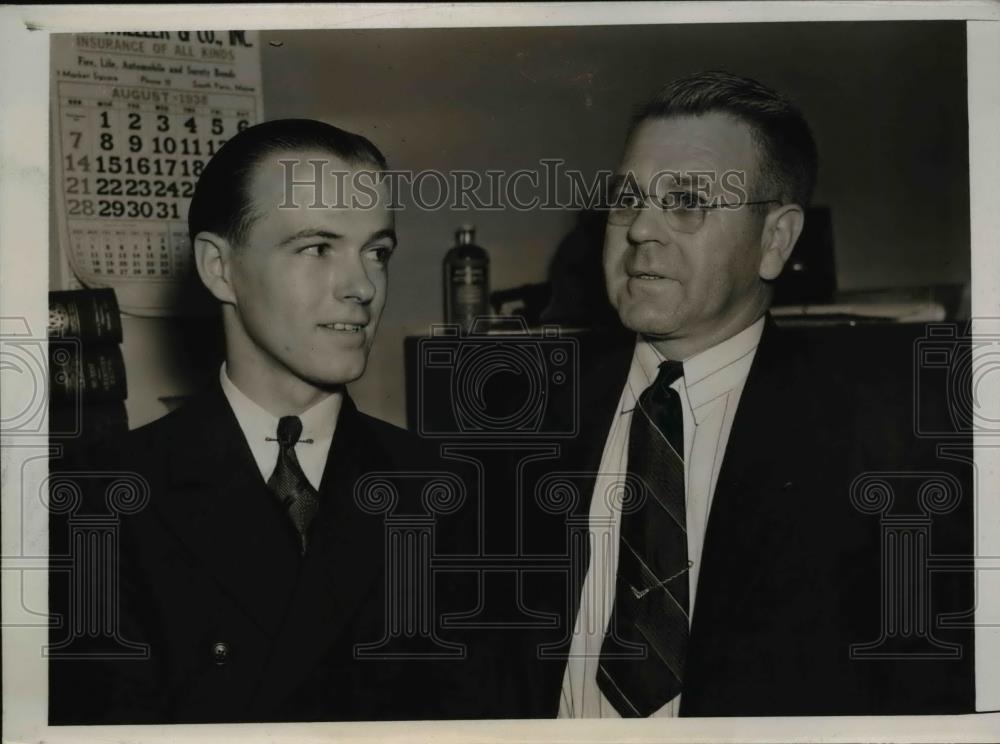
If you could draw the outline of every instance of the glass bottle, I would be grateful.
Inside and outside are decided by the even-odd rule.
[[[444,313],[446,322],[460,325],[466,333],[471,329],[476,318],[490,315],[489,300],[489,256],[485,249],[474,243],[475,227],[471,225],[463,225],[456,232],[456,245],[449,250],[444,259]]]

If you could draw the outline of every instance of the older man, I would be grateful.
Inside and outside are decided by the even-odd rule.
[[[774,286],[800,235],[817,171],[817,149],[804,117],[785,97],[752,80],[714,71],[676,80],[640,111],[629,134],[606,227],[604,267],[608,295],[629,335],[620,341],[591,341],[579,387],[582,433],[564,444],[561,461],[525,464],[525,545],[569,555],[570,566],[556,582],[525,573],[525,598],[563,618],[556,632],[540,631],[522,653],[534,660],[517,704],[523,715],[586,717],[705,715],[788,715],[953,712],[972,710],[972,635],[968,625],[942,629],[924,605],[910,615],[906,632],[918,642],[870,652],[901,618],[890,616],[929,581],[919,566],[879,600],[889,567],[880,559],[879,520],[852,501],[852,482],[870,471],[909,473],[949,469],[930,444],[912,437],[911,355],[852,357],[778,330],[768,316]],[[580,498],[553,532],[552,508],[531,511],[553,470],[576,484]],[[970,574],[952,574],[945,583],[934,578],[935,607],[960,614],[972,608]],[[962,536],[947,546],[969,545],[972,492],[965,469],[951,483],[961,504],[947,516]]]

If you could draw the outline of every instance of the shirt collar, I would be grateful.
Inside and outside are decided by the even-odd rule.
[[[699,409],[742,384],[745,380],[764,328],[765,320],[763,316],[754,323],[730,338],[683,361],[684,376],[672,385],[686,400],[695,417],[696,422],[700,423]],[[621,413],[632,411],[638,397],[656,378],[659,366],[666,359],[651,343],[640,336],[637,340],[627,386],[630,394],[623,395]]]
[[[241,427],[249,440],[260,441],[275,437],[279,419],[247,396],[232,382],[228,375],[226,365],[224,361],[220,369],[220,384]],[[337,391],[298,415],[303,425],[300,439],[317,441],[321,442],[332,438],[342,404],[343,394]]]

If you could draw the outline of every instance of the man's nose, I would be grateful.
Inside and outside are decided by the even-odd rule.
[[[334,281],[334,291],[339,299],[352,301],[362,304],[368,304],[374,298],[376,291],[375,285],[369,276],[367,268],[359,255],[345,259],[335,272]]]
[[[629,241],[634,244],[639,244],[652,241],[665,242],[667,230],[660,207],[647,199],[639,210],[627,233]]]

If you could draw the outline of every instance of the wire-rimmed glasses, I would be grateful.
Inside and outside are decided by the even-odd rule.
[[[661,196],[645,195],[634,192],[620,191],[612,197],[608,212],[608,224],[619,226],[631,226],[650,200],[656,203],[668,226],[673,230],[684,233],[693,233],[698,231],[704,223],[708,211],[718,209],[734,209],[744,206],[776,203],[781,204],[779,199],[745,200],[733,202],[724,202],[715,199],[708,201],[696,192],[688,191],[670,191]]]

